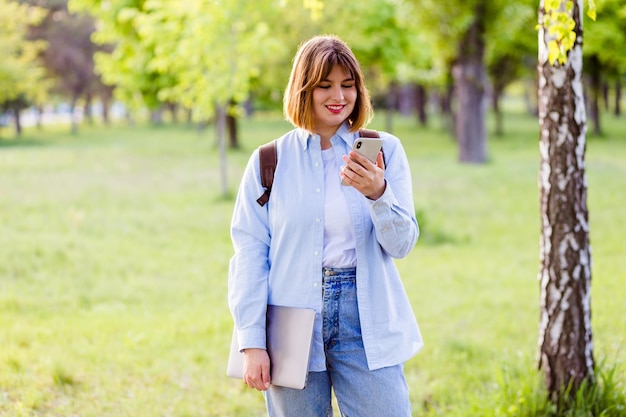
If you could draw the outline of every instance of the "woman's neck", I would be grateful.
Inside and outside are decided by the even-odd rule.
[[[332,136],[328,137],[327,137],[320,135],[320,141],[321,149],[324,150],[331,148],[332,146],[331,140],[330,140]]]
[[[320,136],[320,142],[322,150],[328,149],[332,147],[331,138],[334,136],[338,129],[338,127],[331,127],[333,128],[328,128],[322,131],[318,130],[314,132]]]

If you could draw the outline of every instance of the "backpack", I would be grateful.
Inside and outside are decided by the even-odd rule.
[[[262,207],[268,202],[272,188],[277,161],[276,140],[274,140],[259,147],[260,176],[262,185],[265,189],[264,193],[257,199],[257,203]],[[359,136],[367,138],[380,138],[378,131],[368,129],[359,129]]]

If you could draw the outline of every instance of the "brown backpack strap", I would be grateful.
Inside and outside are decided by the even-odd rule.
[[[260,176],[262,185],[265,189],[264,193],[256,200],[258,204],[263,207],[268,202],[274,178],[274,174],[277,163],[276,141],[274,140],[259,147]]]
[[[371,138],[379,138],[380,136],[378,132],[379,131],[367,129],[359,129],[359,135],[360,137]]]

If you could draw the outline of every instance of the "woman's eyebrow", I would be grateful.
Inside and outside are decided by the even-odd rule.
[[[348,77],[350,78],[347,78],[341,81],[343,84],[343,82],[354,81],[354,78],[352,77]],[[319,82],[332,82],[331,80],[327,79],[323,79]]]

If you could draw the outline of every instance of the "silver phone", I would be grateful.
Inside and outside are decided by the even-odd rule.
[[[371,162],[376,163],[377,158],[382,146],[382,139],[378,138],[359,138],[355,140],[353,146],[353,150],[367,157]]]
[[[357,138],[354,143],[352,149],[362,155],[368,158],[372,163],[376,163],[377,158],[380,151],[382,147],[382,139],[378,138]],[[342,180],[342,185],[348,185],[343,182]]]

